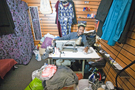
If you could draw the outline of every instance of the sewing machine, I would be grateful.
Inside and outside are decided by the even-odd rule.
[[[56,47],[60,49],[61,52],[63,50],[69,48],[67,45],[71,45],[70,48],[75,48],[76,44],[76,41],[74,40],[56,40],[55,43],[56,43]]]
[[[76,50],[76,45],[80,45],[81,43],[81,39],[83,38],[79,37],[78,39],[64,40],[55,40],[53,43],[53,47],[55,47],[59,48],[60,52],[61,51],[65,49],[71,49],[75,52],[77,49]],[[66,46],[69,45],[71,46]]]

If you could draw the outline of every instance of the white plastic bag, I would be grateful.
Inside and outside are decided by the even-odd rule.
[[[50,34],[48,32],[45,36],[44,34],[44,38],[49,37],[49,38],[53,38],[54,39],[56,37]]]
[[[47,64],[45,63],[41,68],[32,72],[32,80],[35,78],[37,78],[43,81],[45,80],[42,78],[42,71],[43,71],[46,66],[47,68]]]
[[[91,87],[91,86],[88,81],[90,80],[87,79],[83,79],[79,80],[79,81],[78,85],[75,90],[93,90]]]
[[[35,58],[37,61],[41,61],[41,57],[39,51],[37,50],[33,50],[34,54],[35,54]]]
[[[48,0],[41,0],[40,3],[40,12],[43,14],[51,14],[52,13],[52,9],[50,3],[50,1]]]

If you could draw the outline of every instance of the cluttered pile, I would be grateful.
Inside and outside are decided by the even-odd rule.
[[[24,89],[27,90],[58,90],[66,86],[75,85],[79,84],[78,83],[78,78],[76,74],[69,68],[65,66],[60,66],[50,65],[44,64],[40,69],[33,71],[32,76],[32,80],[30,84]]]
[[[46,50],[51,47],[49,46],[52,46],[52,40],[56,37],[58,36],[54,36],[48,33],[45,35],[44,34],[44,38],[43,36],[39,43],[40,44],[36,45],[35,50],[33,50],[34,54],[35,54],[35,58],[37,61],[41,61],[41,57],[44,53],[45,55],[45,50]]]

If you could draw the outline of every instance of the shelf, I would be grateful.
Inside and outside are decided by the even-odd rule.
[[[94,18],[78,18],[81,19],[96,19]]]
[[[107,57],[103,54],[98,51],[102,50],[105,51],[101,48],[96,47],[96,49],[101,56],[106,60],[115,71],[117,73],[121,70],[116,69],[116,67],[112,64],[110,64],[110,61],[108,57]],[[120,73],[122,74],[118,75],[122,78],[130,78],[130,76],[124,71]]]

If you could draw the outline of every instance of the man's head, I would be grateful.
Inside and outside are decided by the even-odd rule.
[[[78,32],[77,30],[78,36],[79,36],[83,34],[85,29],[85,26],[83,25],[79,25],[78,28]]]

